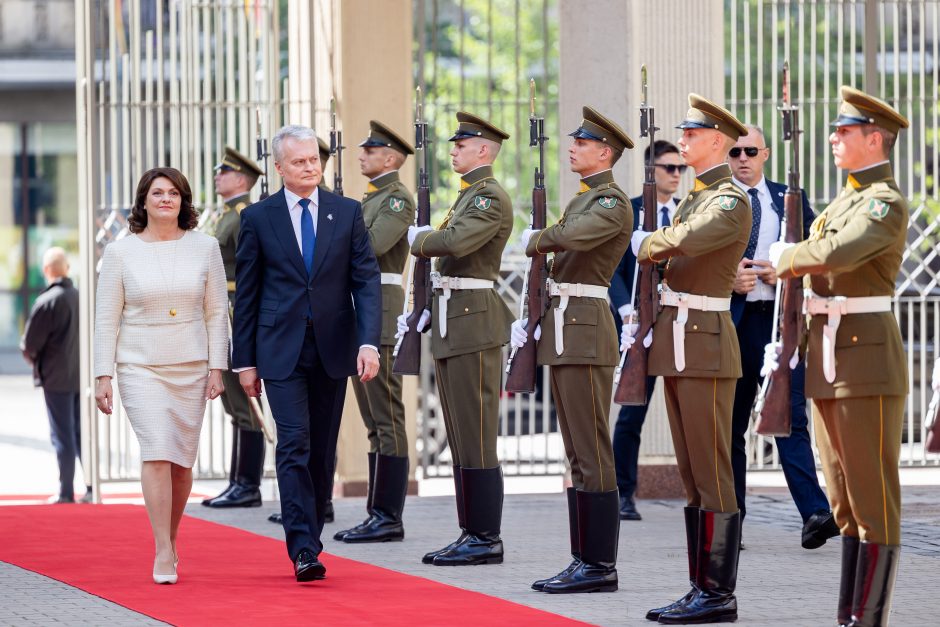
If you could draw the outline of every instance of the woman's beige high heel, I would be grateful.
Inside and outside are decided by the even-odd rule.
[[[176,584],[178,580],[177,569],[179,559],[177,556],[174,561],[172,574],[161,574],[156,571],[156,566],[154,567],[153,578],[155,584]]]

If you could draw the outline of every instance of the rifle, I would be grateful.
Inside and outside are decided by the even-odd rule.
[[[637,260],[634,271],[630,318],[627,323],[638,324],[635,343],[622,354],[620,362],[615,371],[615,387],[614,401],[621,405],[647,405],[648,348],[642,342],[654,326],[658,312],[658,300],[659,270],[656,264],[645,264],[641,266]],[[647,69],[644,64],[641,68],[641,79],[642,101],[640,107],[640,121],[641,137],[649,137],[647,163],[646,161],[640,216],[643,230],[649,232],[656,231],[657,186],[655,180],[655,133],[658,129],[654,122],[654,109],[648,103]]]
[[[269,155],[267,141],[262,135],[261,116],[260,108],[256,108],[256,145],[257,155],[256,160],[262,164],[263,174],[261,178],[261,192],[258,200],[263,200],[269,196],[268,187],[268,159]]]
[[[393,370],[394,374],[415,375],[420,374],[421,350],[421,333],[417,329],[418,322],[424,310],[430,308],[431,288],[431,259],[412,256],[409,267],[410,299],[413,307],[407,318],[408,329],[404,335],[398,339],[393,354],[394,359]],[[420,152],[417,198],[416,226],[426,226],[430,224],[430,197],[428,145],[432,142],[428,136],[428,123],[423,119],[422,109],[423,105],[421,87],[416,88],[415,129],[415,149]],[[404,300],[403,314],[407,313],[408,299]]]
[[[752,413],[755,418],[755,430],[759,435],[785,437],[791,434],[791,373],[790,360],[800,348],[805,327],[802,311],[803,305],[802,279],[777,280],[771,342],[776,342],[779,336],[782,346],[781,359],[786,360],[777,369],[766,376],[758,394]],[[798,135],[802,132],[799,127],[798,110],[791,102],[789,86],[789,71],[788,62],[784,62],[782,73],[782,103],[778,109],[781,113],[783,124],[783,141],[791,141],[790,150],[791,158],[788,173],[788,184],[784,204],[784,218],[781,223],[781,241],[796,243],[803,240],[802,205],[802,195],[800,187]]]
[[[344,195],[343,190],[342,156],[345,146],[342,145],[342,130],[337,129],[336,118],[336,108],[335,99],[331,99],[330,104],[331,126],[330,133],[330,147],[329,151],[330,155],[334,157],[334,174],[333,193],[341,196]]]
[[[505,391],[531,393],[536,391],[537,368],[535,331],[547,304],[544,275],[545,267],[545,254],[537,254],[529,259],[521,304],[527,305],[528,317],[526,328],[528,340],[521,348],[514,348],[509,357],[506,369],[507,377],[505,385]],[[536,115],[535,108],[535,80],[530,78],[530,147],[537,147],[539,152],[539,164],[534,171],[534,181],[532,196],[531,228],[537,230],[546,229],[546,191],[544,181],[544,151],[547,138],[544,134],[544,118]]]

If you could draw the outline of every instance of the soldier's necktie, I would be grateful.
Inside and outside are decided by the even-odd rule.
[[[660,207],[661,220],[660,218],[660,227],[666,227],[670,226],[670,222],[669,218],[668,207],[664,205]]]
[[[298,201],[302,208],[300,224],[301,228],[301,247],[304,264],[309,278],[311,273],[314,255],[315,241],[315,234],[313,222],[312,213],[309,207],[311,200],[308,198],[303,198]]]
[[[758,194],[757,188],[751,188],[747,191],[750,197],[752,213],[752,224],[750,234],[745,251],[744,257],[753,260],[756,250],[758,239],[762,209]]]

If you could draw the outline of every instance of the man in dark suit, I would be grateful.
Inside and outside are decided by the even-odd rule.
[[[278,434],[276,465],[287,548],[298,582],[324,578],[326,569],[317,558],[323,547],[320,537],[334,472],[336,444],[348,377],[357,374],[363,382],[372,379],[378,371],[381,324],[381,296],[380,273],[363,220],[360,203],[316,188],[323,176],[315,131],[304,126],[286,126],[278,131],[271,144],[276,168],[285,183],[280,191],[242,211],[237,256],[233,339],[233,369],[239,371],[240,383],[250,396],[260,396],[263,378]]]
[[[740,345],[743,375],[737,382],[732,417],[732,464],[737,502],[743,519],[745,512],[746,472],[746,434],[757,389],[761,381],[760,373],[765,344],[770,343],[777,276],[769,260],[769,246],[779,239],[786,185],[766,180],[762,170],[770,151],[760,128],[748,125],[748,135],[742,135],[729,153],[729,160],[734,176],[733,180],[749,197],[753,213],[752,227],[747,249],[738,267],[732,295],[731,312]],[[816,549],[838,533],[828,502],[818,483],[815,460],[809,435],[804,388],[805,369],[802,363],[793,370],[791,388],[791,437],[775,439],[785,477],[793,499],[803,519],[802,547]],[[803,228],[805,237],[815,216],[803,191]]]
[[[69,266],[64,249],[54,246],[44,253],[42,270],[48,286],[37,298],[26,324],[20,347],[25,358],[33,367],[34,384],[43,390],[50,426],[51,440],[57,456],[60,478],[60,488],[54,503],[74,503],[73,484],[76,458],[80,459],[81,447],[79,398],[79,293],[68,276]],[[90,485],[81,502],[90,502],[92,495]]]
[[[641,516],[635,507],[634,496],[637,484],[637,470],[642,428],[657,377],[647,377],[647,405],[621,407],[615,427],[613,441],[617,485],[620,496],[620,520],[641,520]],[[672,224],[680,198],[673,197],[678,188],[681,175],[686,169],[676,145],[664,140],[656,140],[653,146],[657,192],[657,226],[668,226]],[[634,273],[636,258],[628,246],[611,279],[609,291],[618,337],[624,320],[629,315],[632,302]],[[634,217],[634,228],[640,230],[643,226],[639,214],[642,204],[642,197],[631,198]],[[644,152],[644,164],[649,160],[649,145]]]

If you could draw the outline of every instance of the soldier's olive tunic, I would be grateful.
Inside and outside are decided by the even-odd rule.
[[[810,318],[808,338],[806,392],[813,399],[816,436],[833,512],[843,534],[858,537],[867,542],[894,545],[900,542],[900,489],[897,471],[908,382],[905,357],[897,320],[891,312],[843,315],[835,338],[835,381],[827,383],[822,370],[822,333],[828,317],[816,314]],[[813,222],[808,240],[782,253],[777,272],[783,278],[805,275],[804,284],[820,296],[866,297],[871,296],[893,296],[906,240],[909,213],[908,204],[897,185],[888,162],[851,174],[843,191]]]
[[[573,487],[590,492],[603,492],[617,489],[609,425],[613,369],[619,359],[618,343],[613,319],[606,299],[571,297],[564,313],[564,349],[561,355],[556,354],[554,325],[560,298],[556,295],[541,320],[541,338],[538,345],[538,363],[550,366],[551,383],[567,457],[571,467]],[[628,197],[614,181],[610,169],[582,179],[582,190],[570,201],[558,223],[531,235],[527,247],[527,255],[555,252],[549,275],[556,283],[577,283],[609,287],[609,279],[628,245],[633,228],[633,212]]]
[[[499,396],[502,371],[501,346],[507,343],[513,316],[495,288],[489,289],[456,290],[452,292],[448,305],[446,338],[440,336],[439,325],[441,290],[434,290],[431,321],[432,353],[436,361],[438,384],[449,439],[456,464],[469,468],[489,468],[498,465],[496,450]],[[462,176],[459,196],[438,230],[419,233],[411,248],[413,254],[424,257],[437,257],[434,269],[443,276],[497,280],[503,251],[512,229],[513,219],[511,199],[494,178],[492,166],[481,166]]]
[[[218,239],[226,277],[230,302],[234,305],[235,287],[235,255],[240,227],[240,212],[251,204],[249,194],[243,194],[225,202],[222,214],[215,224],[212,234]],[[225,370],[222,377],[225,390],[221,396],[224,409],[233,419],[233,424],[239,428],[251,431],[260,431],[258,423],[252,416],[248,398],[240,384],[237,373]],[[232,312],[230,307],[229,313],[230,317]]]
[[[735,329],[729,311],[707,312],[689,309],[684,342],[686,367],[681,373],[676,369],[673,339],[673,325],[679,309],[668,305],[658,314],[649,356],[649,375],[663,376],[667,409],[678,463],[689,505],[719,512],[737,511],[730,457],[731,419],[736,379],[741,376],[740,354]],[[723,164],[699,174],[692,192],[680,203],[673,225],[659,229],[643,240],[637,256],[639,263],[649,264],[669,260],[662,280],[673,291],[719,298],[730,298],[737,266],[746,247],[751,227],[752,215],[747,196],[732,182],[730,166]]]
[[[402,377],[392,372],[397,317],[402,311],[404,297],[402,285],[382,284],[382,329],[380,353],[380,370],[375,378],[364,384],[353,376],[353,386],[360,412],[367,429],[372,451],[384,455],[404,457],[408,454],[404,406],[402,400]],[[409,254],[407,232],[414,219],[415,205],[411,193],[400,180],[398,171],[392,171],[372,180],[362,201],[363,217],[381,273],[403,273]]]

